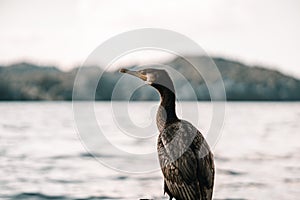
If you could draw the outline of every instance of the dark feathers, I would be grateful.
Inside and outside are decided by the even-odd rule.
[[[202,135],[193,125],[186,121],[182,120],[171,124],[164,129],[160,134],[158,140],[158,154],[161,167],[164,177],[165,192],[171,197],[173,197],[177,200],[208,200],[212,199],[213,186],[214,182],[214,169],[213,156],[208,145]]]

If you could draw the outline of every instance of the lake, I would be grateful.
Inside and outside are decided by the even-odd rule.
[[[0,199],[34,199],[38,200],[47,199],[137,199],[141,198],[168,199],[163,193],[163,182],[162,175],[158,168],[155,156],[157,131],[153,120],[158,102],[115,102],[112,106],[111,102],[96,102],[94,106],[94,114],[101,131],[108,142],[90,139],[88,132],[93,131],[89,124],[88,116],[83,116],[83,121],[86,126],[87,133],[78,133],[78,125],[74,120],[72,102],[1,102],[0,110]],[[227,102],[225,120],[216,144],[212,149],[215,155],[216,173],[214,199],[251,199],[294,200],[300,197],[300,102],[269,103],[261,102]],[[191,122],[205,135],[209,130],[212,117],[212,105],[207,102],[181,102],[178,106],[179,115]],[[125,154],[113,151],[109,145],[113,146]],[[88,152],[90,144],[93,148],[99,152]],[[83,110],[86,103],[81,102]]]

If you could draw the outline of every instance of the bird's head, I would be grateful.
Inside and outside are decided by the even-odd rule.
[[[144,81],[145,81],[145,83],[156,88],[160,90],[160,89],[162,86],[169,89],[174,92],[174,87],[171,79],[166,70],[160,69],[154,69],[152,68],[144,69],[136,71],[126,69],[122,68],[124,69],[120,69],[120,72],[129,74],[139,78]]]

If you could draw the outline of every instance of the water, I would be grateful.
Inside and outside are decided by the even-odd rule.
[[[23,103],[19,102],[9,103],[2,102],[0,108],[0,199],[137,199],[142,198],[167,199],[162,193],[162,174],[158,171],[150,173],[133,174],[116,171],[102,165],[87,152],[81,143],[75,130],[71,103],[65,102],[39,102]],[[226,103],[226,118],[222,132],[222,136],[214,149],[217,172],[216,173],[214,199],[299,199],[300,177],[300,103]],[[132,143],[121,137],[112,136],[119,131],[113,126],[114,122],[108,117],[110,103],[99,102],[95,104],[95,111],[98,121],[102,123],[105,129],[111,131],[112,139],[122,149],[128,148],[128,151],[155,151],[155,137],[146,142]],[[151,124],[157,102],[147,102],[129,104],[129,110],[132,119],[142,127]],[[211,115],[211,105],[207,103],[200,103],[201,113],[199,118],[201,122],[196,126],[203,132],[208,131]],[[125,166],[129,167],[136,162],[132,157],[121,157],[116,154],[101,154],[97,155],[100,160],[114,160],[119,167]],[[194,121],[193,109],[196,103],[184,103],[181,105],[192,112],[185,117],[190,121]],[[144,162],[145,167],[150,163]]]

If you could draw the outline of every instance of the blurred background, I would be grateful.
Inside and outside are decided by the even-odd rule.
[[[215,154],[217,171],[214,199],[298,199],[300,182],[299,140],[300,124],[300,62],[299,58],[300,46],[300,2],[296,0],[250,0],[241,1],[235,0],[205,0],[201,1],[191,0],[182,1],[176,0],[154,1],[134,0],[113,1],[99,0],[0,0],[0,174],[0,199],[136,199],[140,198],[167,199],[163,194],[162,176],[159,171],[137,175],[119,172],[105,167],[95,160],[85,149],[78,138],[72,112],[72,91],[76,74],[93,50],[111,37],[130,30],[142,28],[161,28],[178,32],[197,42],[206,52],[207,56],[197,55],[187,51],[185,56],[200,64],[204,64],[208,56],[212,58],[219,70],[224,82],[227,97],[226,114],[221,137],[213,150]],[[98,81],[98,74],[103,73],[95,94],[95,114],[99,122],[105,127],[104,131],[114,133],[114,142],[123,148],[139,152],[145,149],[155,152],[156,136],[149,141],[121,140],[122,130],[117,128],[113,116],[109,117],[111,100],[117,100],[136,115],[129,120],[137,120],[137,126],[154,119],[159,96],[155,91],[145,86],[139,88],[130,98],[131,102],[122,102],[129,93],[125,88],[112,98],[114,87],[122,76],[117,72],[119,67],[134,67],[147,64],[159,63],[167,65],[185,74],[194,91],[196,96],[186,92],[186,85],[178,78],[174,77],[176,87],[179,111],[185,109],[187,114],[183,117],[195,124],[205,135],[210,128],[212,109],[209,92],[203,79],[195,76],[184,58],[158,51],[143,51],[132,53],[120,58],[109,68],[100,65],[86,66],[82,69],[83,75],[91,82]],[[125,158],[118,155],[98,154],[94,156],[101,160],[107,159],[129,167],[133,162],[132,158]],[[126,88],[134,87],[136,83],[129,78],[126,82]],[[196,106],[201,111],[196,121],[193,111]],[[78,99],[86,100],[84,94]],[[99,149],[104,148],[99,140]]]

